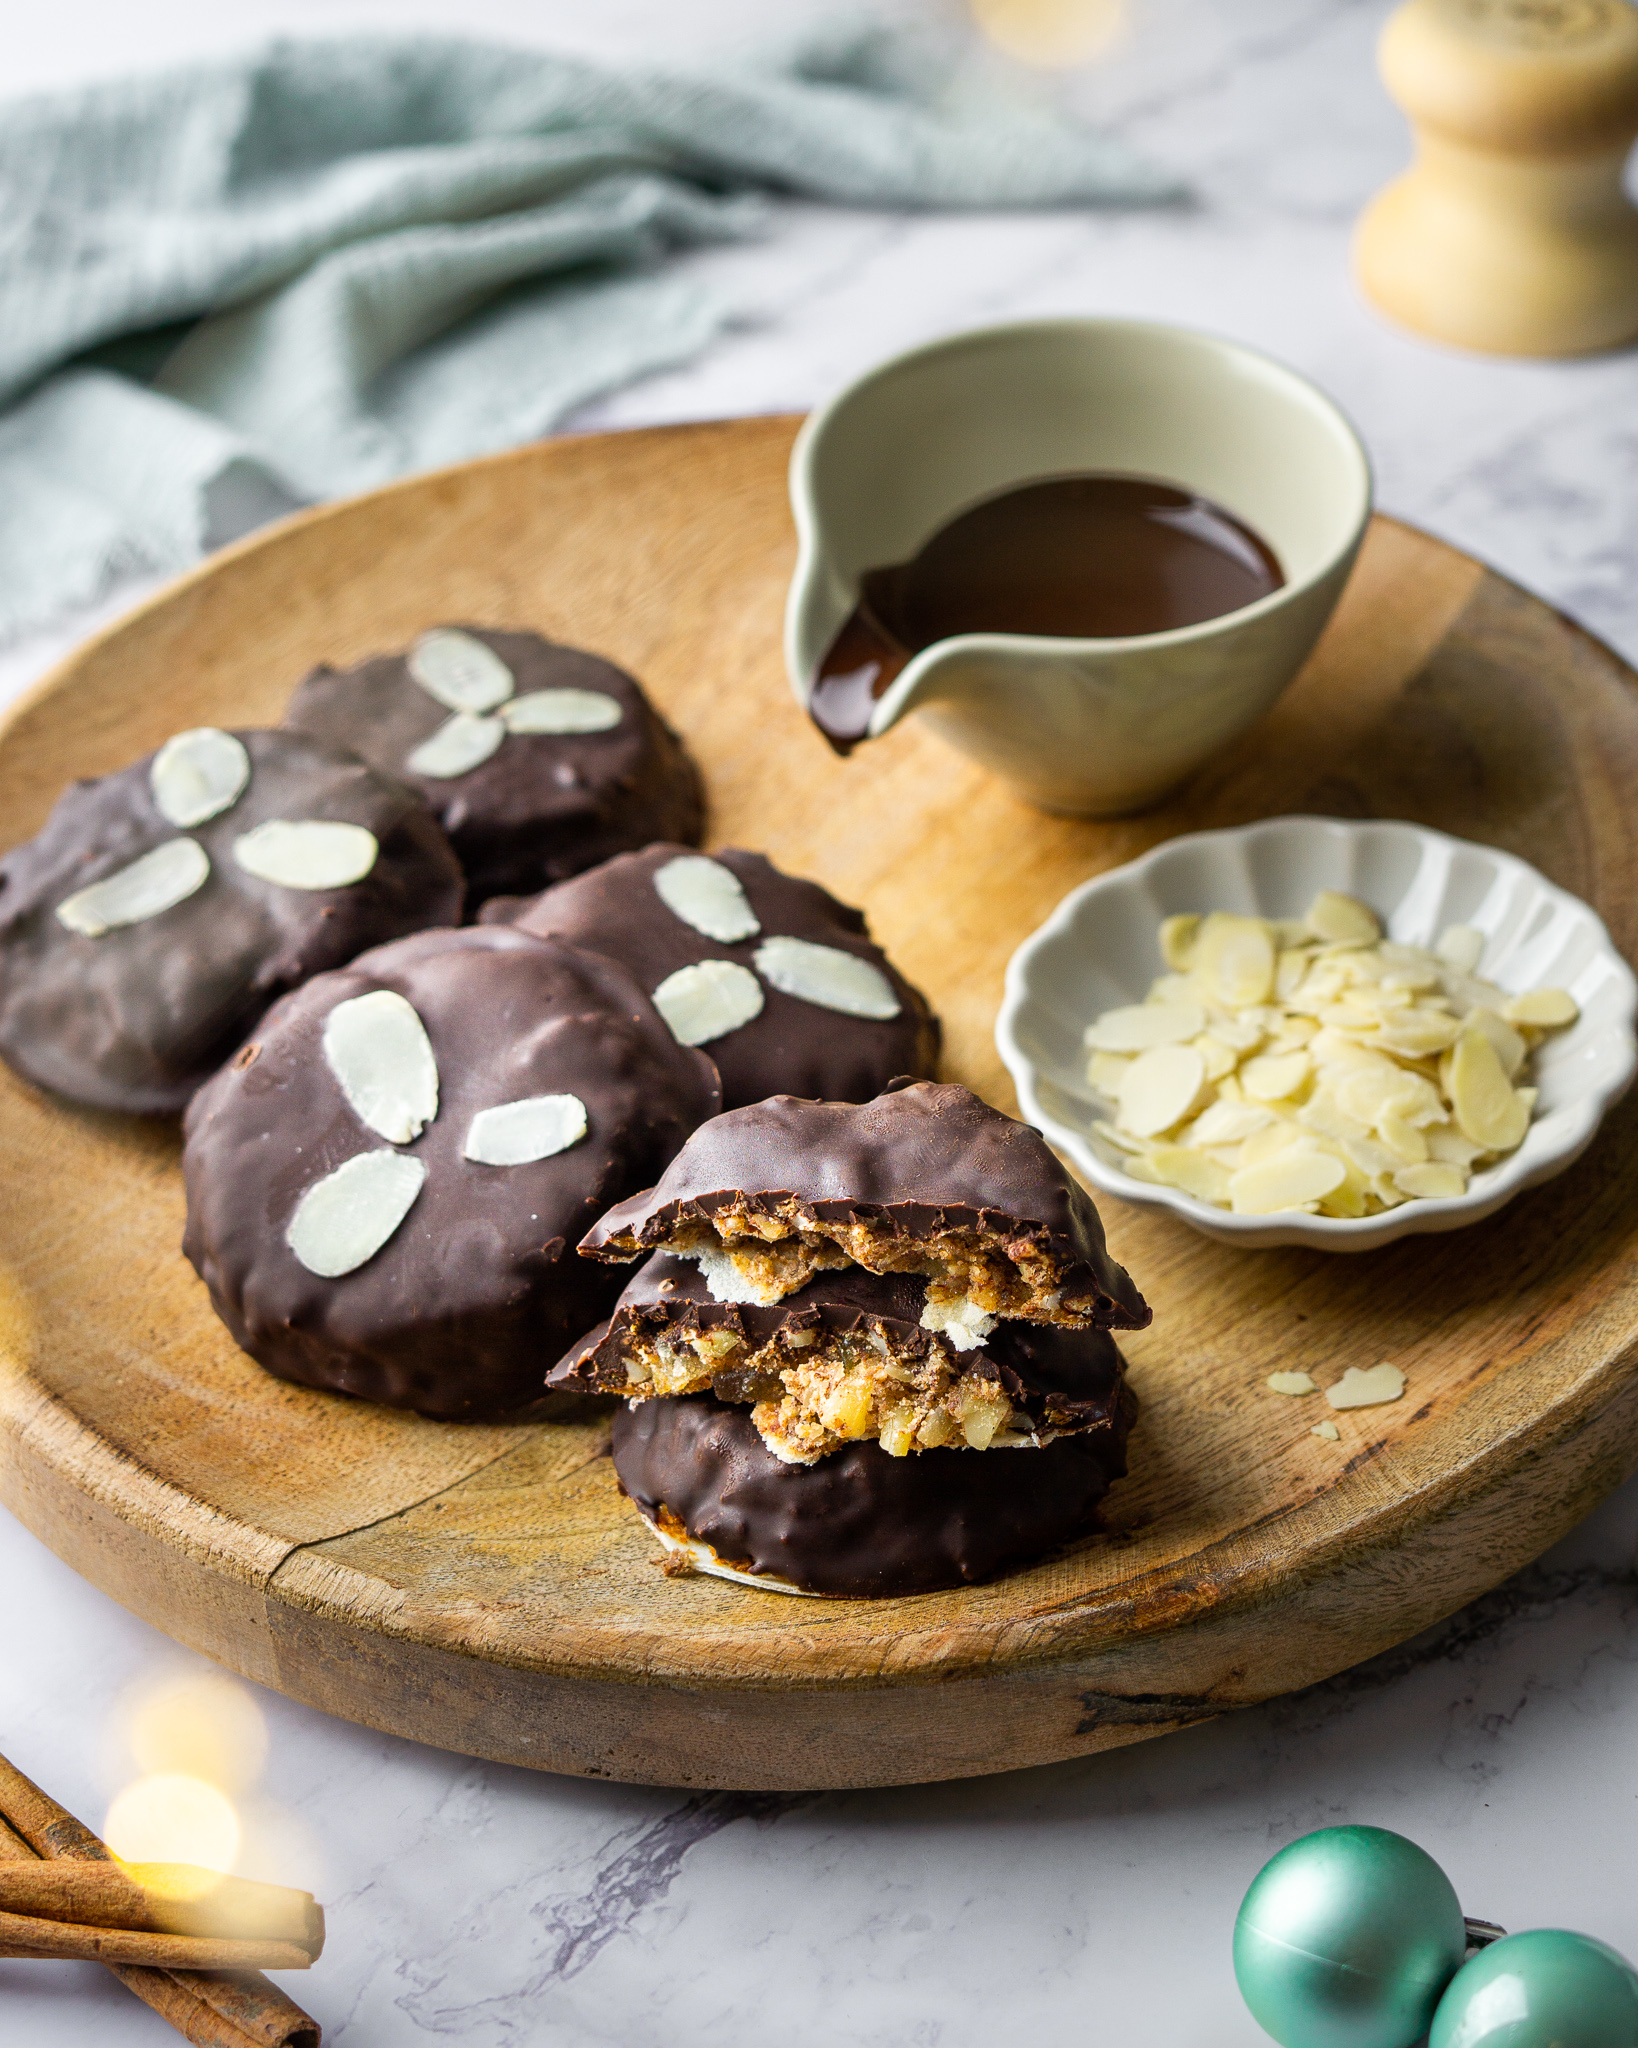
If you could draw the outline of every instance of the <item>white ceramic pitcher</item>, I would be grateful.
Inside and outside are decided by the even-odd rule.
[[[897,357],[869,372],[808,418],[793,450],[790,485],[800,551],[786,611],[785,660],[794,690],[805,705],[819,661],[854,604],[865,569],[907,560],[960,509],[1023,481],[1079,470],[1142,474],[1189,488],[1231,512],[1273,548],[1287,580],[1278,591],[1226,615],[1173,631],[1105,640],[974,633],[945,638],[920,651],[877,701],[868,732],[873,738],[919,708],[945,738],[1049,811],[1100,816],[1133,811],[1158,800],[1272,704],[1306,658],[1339,597],[1371,513],[1371,469],[1357,435],[1337,407],[1302,376],[1239,344],[1167,325],[1109,319],[1055,319],[968,332]]]

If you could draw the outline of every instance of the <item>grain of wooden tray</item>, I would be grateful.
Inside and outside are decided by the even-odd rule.
[[[649,1534],[616,1492],[603,1416],[529,1426],[446,1426],[277,1383],[232,1347],[178,1250],[183,1204],[173,1129],[74,1109],[0,1076],[0,1497],[59,1554],[135,1612],[249,1677],[368,1725],[495,1759],[599,1777],[731,1788],[875,1785],[1002,1770],[1138,1740],[1316,1680],[1425,1628],[1541,1551],[1638,1464],[1638,1093],[1574,1170],[1479,1227],[1358,1256],[1228,1250],[1169,1218],[1103,1204],[1112,1242],[1155,1305],[1154,1325],[1127,1345],[1144,1410],[1105,1539],[988,1587],[880,1604],[794,1600],[660,1574]],[[1104,824],[1042,817],[912,722],[840,763],[809,730],[783,681],[777,635],[793,547],[783,485],[793,421],[768,419],[552,442],[305,515],[216,559],[76,654],[15,711],[0,737],[0,818],[8,841],[34,832],[66,779],[116,768],[186,725],[274,722],[307,667],[400,646],[436,620],[528,625],[608,654],[643,677],[706,768],[713,842],[755,846],[867,907],[877,934],[945,1016],[948,1075],[1014,1108],[990,1035],[1006,957],[1072,885],[1176,832],[1290,810],[1407,817],[1515,850],[1596,906],[1629,958],[1638,942],[1638,680],[1606,649],[1532,597],[1428,536],[1379,518],[1333,628],[1283,703],[1177,800],[1140,818]],[[1269,1370],[1309,1368],[1324,1382],[1386,1357],[1409,1375],[1403,1402],[1345,1417],[1339,1447],[1312,1437],[1310,1406],[1265,1391]]]

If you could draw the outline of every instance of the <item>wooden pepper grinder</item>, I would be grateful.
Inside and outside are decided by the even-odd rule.
[[[1400,323],[1447,343],[1509,355],[1562,356],[1607,349],[1638,339],[1638,213],[1622,188],[1624,166],[1638,127],[1638,10],[1626,0],[1408,0],[1385,25],[1379,52],[1383,79],[1416,130],[1417,156],[1412,168],[1377,197],[1360,220],[1355,247],[1356,272],[1366,295]]]

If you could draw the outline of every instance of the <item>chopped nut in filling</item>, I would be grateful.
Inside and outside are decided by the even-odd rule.
[[[1477,975],[1484,936],[1468,926],[1451,926],[1432,950],[1386,940],[1374,911],[1354,898],[1325,890],[1302,919],[1272,920],[1218,913],[1167,918],[1158,937],[1170,972],[1155,980],[1144,1002],[1106,1011],[1086,1031],[1089,1082],[1112,1112],[1094,1127],[1135,1178],[1174,1187],[1213,1205],[1251,1216],[1293,1210],[1356,1218],[1414,1200],[1460,1197],[1471,1175],[1515,1148],[1524,1136],[1537,1094],[1527,1082],[1529,1057],[1547,1033],[1576,1021],[1577,1004],[1565,990],[1544,988],[1511,995]]]
[[[1000,1316],[1077,1328],[1087,1326],[1097,1304],[1091,1296],[1066,1296],[1060,1264],[1042,1242],[1025,1232],[1005,1238],[969,1225],[923,1235],[897,1229],[888,1219],[823,1219],[795,1197],[784,1197],[772,1212],[742,1200],[715,1210],[709,1224],[693,1217],[662,1241],[665,1250],[697,1262],[716,1300],[774,1305],[807,1284],[817,1272],[857,1265],[876,1274],[905,1273],[927,1277],[928,1285],[923,1327],[946,1335],[957,1350],[980,1346]]]
[[[787,1462],[810,1463],[850,1442],[875,1438],[894,1457],[945,1445],[981,1450],[1034,1439],[1033,1422],[1018,1411],[997,1381],[936,1340],[919,1353],[895,1350],[878,1319],[866,1319],[852,1331],[783,1330],[756,1347],[732,1330],[675,1325],[664,1331],[639,1324],[623,1333],[620,1347],[628,1377],[623,1393],[636,1399],[711,1391],[721,1400],[753,1404],[753,1420],[768,1447]]]

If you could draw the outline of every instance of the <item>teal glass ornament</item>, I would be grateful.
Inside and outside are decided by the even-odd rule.
[[[1402,1836],[1374,1827],[1346,1826],[1321,1830],[1292,1842],[1264,1867],[1245,1896],[1234,1932],[1234,1967],[1241,1992],[1258,2023],[1284,2048],[1413,2048],[1426,2032],[1442,1994],[1464,1959],[1466,1936],[1462,1910],[1450,1881],[1430,1856]]]
[[[1554,1928],[1515,1933],[1483,1949],[1459,1971],[1440,2001],[1431,2028],[1429,2048],[1638,2048],[1638,1974],[1616,1950],[1591,1937]]]

